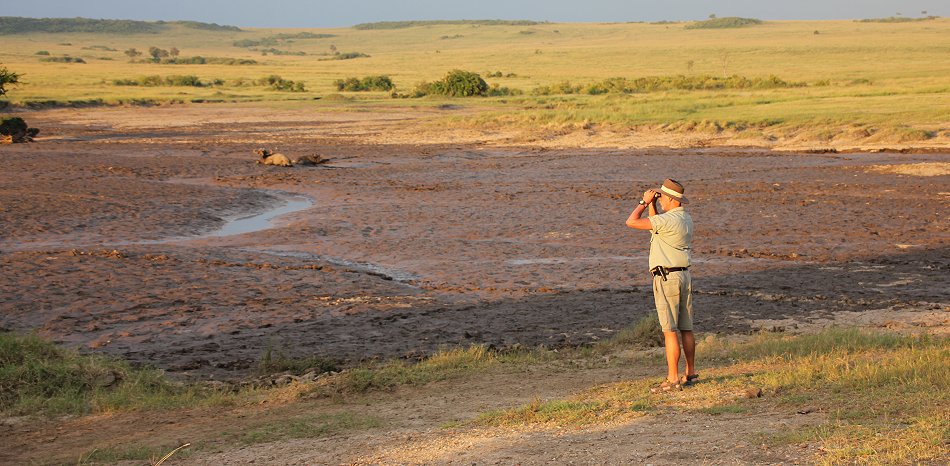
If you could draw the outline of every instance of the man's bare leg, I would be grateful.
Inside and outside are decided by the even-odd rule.
[[[682,346],[686,362],[686,375],[696,375],[695,360],[695,337],[693,331],[681,331]]]
[[[680,346],[676,331],[668,332],[664,331],[665,351],[668,367],[668,371],[667,380],[671,382],[678,382],[678,366],[680,354]]]

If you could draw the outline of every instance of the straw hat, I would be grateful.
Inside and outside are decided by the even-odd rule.
[[[688,199],[683,196],[684,190],[682,184],[672,179],[666,179],[661,187],[656,192],[667,196],[678,201],[679,202],[684,205],[689,203]]]

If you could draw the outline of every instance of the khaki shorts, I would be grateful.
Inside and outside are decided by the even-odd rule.
[[[687,331],[693,331],[693,317],[691,291],[691,278],[688,270],[669,273],[665,282],[661,276],[653,276],[653,291],[660,324],[663,331],[667,332],[676,330]]]

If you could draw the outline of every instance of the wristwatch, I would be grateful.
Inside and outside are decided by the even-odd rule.
[[[640,201],[639,199],[639,204],[645,206],[648,204],[641,199]]]

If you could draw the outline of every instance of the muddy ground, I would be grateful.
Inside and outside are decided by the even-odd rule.
[[[946,325],[950,285],[950,175],[887,170],[887,166],[940,167],[947,163],[946,153],[800,154],[725,147],[698,149],[588,149],[487,144],[386,144],[386,134],[398,134],[424,116],[407,110],[336,114],[211,106],[59,110],[24,115],[43,132],[35,144],[0,147],[0,329],[37,332],[58,342],[159,367],[182,379],[239,379],[250,375],[268,345],[293,356],[317,355],[351,364],[367,358],[419,357],[447,345],[489,344],[495,347],[584,345],[607,337],[652,311],[647,262],[648,234],[623,226],[642,192],[670,176],[685,183],[696,228],[693,271],[698,331],[740,333],[763,327],[789,330],[818,322],[827,326],[844,312],[876,311],[883,325]],[[278,207],[291,196],[309,197],[313,206],[278,218],[269,229],[226,237],[216,234],[229,220]],[[284,168],[255,165],[252,150],[263,145],[290,155],[318,154],[333,159],[326,166]]]

